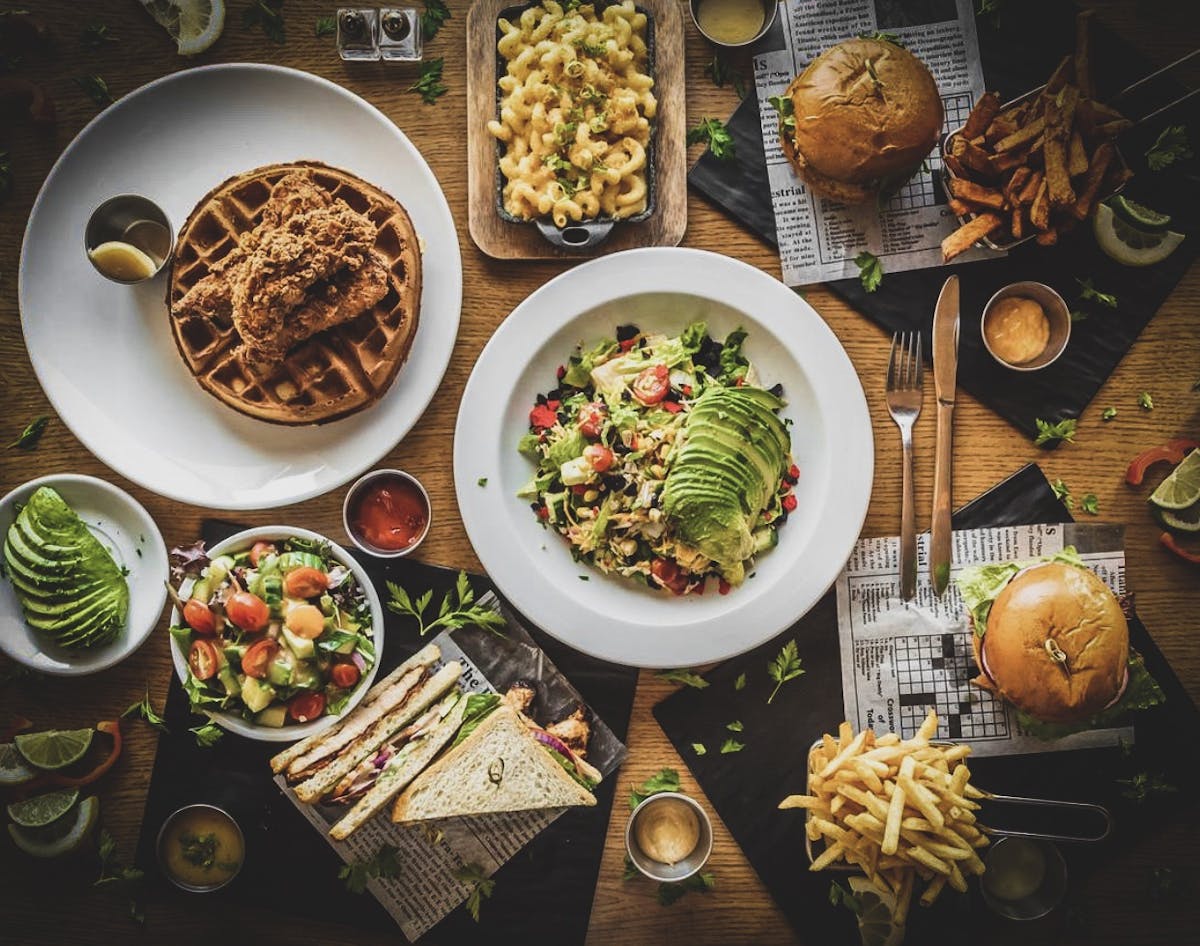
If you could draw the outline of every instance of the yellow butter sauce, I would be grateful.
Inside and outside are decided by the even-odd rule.
[[[717,42],[731,44],[744,43],[754,38],[762,28],[765,20],[765,10],[760,0],[700,0],[697,11],[697,21],[702,31]]]

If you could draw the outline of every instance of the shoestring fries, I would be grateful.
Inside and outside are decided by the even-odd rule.
[[[971,773],[965,761],[971,750],[968,745],[932,743],[939,721],[932,709],[914,737],[903,741],[895,732],[877,737],[871,729],[855,734],[848,722],[841,723],[837,737],[827,734],[810,750],[808,762],[808,794],[790,795],[779,804],[780,809],[805,809],[807,816],[806,829],[808,841],[825,845],[812,859],[810,870],[818,871],[838,865],[860,868],[875,885],[893,894],[898,904],[892,921],[903,925],[917,878],[925,884],[919,902],[929,907],[946,886],[965,893],[968,876],[983,874],[985,865],[977,852],[988,844],[987,829],[977,823],[976,813],[987,794],[970,784]]]

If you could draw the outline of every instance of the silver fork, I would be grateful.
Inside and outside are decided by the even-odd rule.
[[[915,594],[917,568],[913,476],[912,428],[922,409],[923,369],[920,334],[916,332],[894,333],[890,352],[886,380],[886,401],[889,413],[900,429],[903,452],[902,483],[902,511],[900,545],[900,591],[903,601],[911,600]]]

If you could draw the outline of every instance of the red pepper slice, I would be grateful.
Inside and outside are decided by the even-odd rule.
[[[1160,536],[1160,541],[1163,545],[1177,556],[1190,563],[1200,565],[1200,549],[1193,551],[1184,547],[1178,543],[1175,537],[1170,532],[1163,532]]]
[[[1200,447],[1200,442],[1185,438],[1171,440],[1157,447],[1144,451],[1133,458],[1128,467],[1125,478],[1127,483],[1132,486],[1138,486],[1142,484],[1145,474],[1150,466],[1158,462],[1167,461],[1178,465],[1190,451]]]
[[[0,743],[9,743],[13,742],[15,735],[30,729],[33,725],[31,721],[21,715],[16,715],[11,720],[9,725],[0,734]]]
[[[529,421],[531,429],[539,431],[552,427],[557,423],[557,412],[560,402],[555,399],[542,404],[535,405],[530,412]]]

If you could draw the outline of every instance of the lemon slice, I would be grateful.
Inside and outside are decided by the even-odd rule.
[[[1191,452],[1154,491],[1147,500],[1161,510],[1184,510],[1200,501],[1200,448]]]
[[[1144,231],[1158,231],[1165,230],[1171,221],[1170,215],[1157,212],[1122,195],[1117,195],[1104,202],[1112,208],[1118,217],[1122,218],[1135,227]]]
[[[59,731],[55,730],[15,735],[14,742],[16,748],[25,761],[36,768],[44,770],[56,770],[68,766],[82,758],[86,753],[91,743],[94,732],[91,728],[68,731]]]
[[[17,825],[27,828],[39,828],[47,826],[57,821],[69,812],[75,805],[79,797],[79,788],[72,788],[40,795],[12,803],[7,806],[8,815]]]
[[[12,743],[0,744],[0,788],[7,787],[14,787],[30,781],[36,777],[36,773],[27,766]]]
[[[1184,509],[1176,511],[1162,508],[1157,509],[1158,516],[1163,525],[1172,530],[1187,533],[1193,533],[1200,532],[1200,502]]]
[[[91,834],[97,822],[99,813],[99,802],[97,796],[90,796],[84,800],[61,822],[46,828],[27,829],[10,823],[8,830],[16,846],[29,855],[40,858],[55,858],[77,850]]]
[[[1167,230],[1152,232],[1139,229],[1116,215],[1111,207],[1106,204],[1099,204],[1093,220],[1093,229],[1098,245],[1105,254],[1120,264],[1130,266],[1147,266],[1160,262],[1170,256],[1185,238],[1183,234]]]
[[[143,5],[150,14],[168,33],[177,42],[178,54],[183,55],[195,55],[208,49],[220,36],[223,28],[225,16],[224,0],[142,0]]]
[[[905,936],[905,926],[894,924],[893,919],[896,903],[893,894],[874,885],[866,877],[849,877],[849,886],[862,905],[858,918],[860,937],[863,946],[900,946]]]

